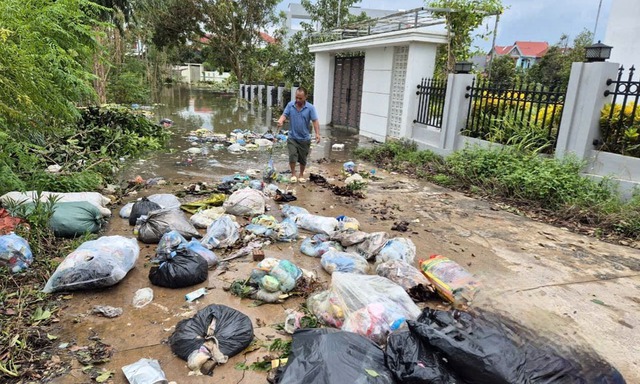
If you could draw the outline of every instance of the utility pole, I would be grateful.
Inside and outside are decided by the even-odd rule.
[[[594,28],[592,36],[592,43],[594,42],[596,35],[600,13],[601,12],[602,0],[600,0],[599,3],[596,19]]]

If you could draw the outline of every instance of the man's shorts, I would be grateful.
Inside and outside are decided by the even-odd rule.
[[[292,139],[287,139],[287,146],[289,154],[289,163],[298,163],[303,166],[306,166],[308,154],[309,154],[311,141],[303,141]]]

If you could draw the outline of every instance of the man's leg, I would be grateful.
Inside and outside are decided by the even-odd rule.
[[[310,141],[306,142],[300,142],[299,148],[298,159],[298,160],[300,164],[300,168],[299,179],[303,177],[306,166],[307,160],[310,150]]]
[[[295,177],[295,167],[296,163],[298,160],[298,146],[296,141],[294,140],[287,140],[287,147],[289,155],[289,164],[291,172],[291,177]]]

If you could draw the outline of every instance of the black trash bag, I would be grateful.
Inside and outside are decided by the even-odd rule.
[[[143,215],[147,215],[151,211],[163,208],[158,204],[149,200],[148,198],[144,197],[141,200],[137,201],[133,204],[129,218],[129,225],[134,226],[138,218]]]
[[[353,383],[364,384],[391,384],[395,383],[392,372],[387,369],[384,360],[384,352],[372,341],[360,335],[330,328],[321,328],[317,329],[299,329],[294,332],[291,350],[286,366],[277,371],[275,380],[276,384],[349,384]]]
[[[201,236],[197,229],[189,221],[180,209],[161,209],[149,212],[146,218],[143,219],[138,230],[138,240],[148,244],[153,243],[158,243],[165,233],[175,230],[187,240],[194,238],[200,238]]]
[[[238,310],[222,305],[212,304],[200,310],[190,319],[181,320],[177,325],[173,333],[169,338],[169,342],[172,352],[182,359],[187,361],[190,355],[204,344],[208,329],[214,319],[216,320],[214,336],[217,340],[220,352],[229,357],[236,355],[241,352],[250,345],[254,337],[253,327],[250,318]]]
[[[181,248],[174,252],[164,261],[160,265],[150,268],[149,274],[149,278],[152,284],[163,287],[174,288],[179,288],[191,286],[201,283],[207,280],[208,276],[208,265],[206,260],[199,255],[192,253],[185,249]]]
[[[505,319],[499,319],[488,314],[479,313],[475,318],[468,313],[453,311],[442,311],[426,309],[416,321],[407,320],[410,331],[425,343],[436,349],[448,361],[448,366],[468,384],[512,384],[516,383],[537,384],[623,384],[626,382],[615,368],[594,357],[580,356],[580,362],[587,368],[583,369],[577,362],[560,356],[549,346],[544,348],[537,346],[535,338],[524,339],[528,332]]]
[[[415,336],[409,330],[399,330],[390,334],[387,340],[386,353],[386,365],[400,383],[407,384],[458,384],[463,382],[449,369],[446,363],[438,353]]]

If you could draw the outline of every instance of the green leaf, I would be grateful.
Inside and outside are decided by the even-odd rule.
[[[605,303],[603,301],[596,299],[594,299],[590,300],[594,303],[601,305],[603,305],[604,307]]]
[[[47,338],[50,340],[56,340],[58,337],[59,336],[48,334],[47,333]]]
[[[104,371],[95,379],[97,383],[102,383],[110,379],[114,372],[112,371],[106,370],[108,371]]]
[[[374,377],[374,378],[379,376],[379,374],[374,370],[369,369],[365,369],[366,373],[371,376]]]
[[[34,313],[32,315],[31,319],[35,324],[35,322],[39,322],[50,318],[52,314],[49,310],[43,310],[42,307],[38,307]]]

